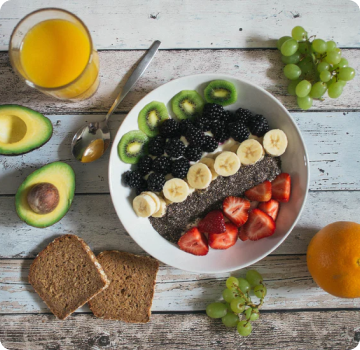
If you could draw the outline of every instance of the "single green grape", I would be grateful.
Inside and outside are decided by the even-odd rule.
[[[327,82],[326,81],[327,84],[328,89],[332,84],[336,82],[336,77],[334,76]]]
[[[224,300],[229,303],[235,298],[238,297],[238,292],[236,290],[232,290],[227,289],[223,290],[222,295]]]
[[[337,74],[338,79],[346,81],[348,81],[352,80],[355,76],[355,71],[353,68],[349,67],[342,67],[344,68],[340,68],[339,71],[338,76]]]
[[[295,91],[297,96],[300,97],[304,97],[308,95],[310,93],[311,89],[311,84],[310,82],[306,80],[301,80],[297,85]]]
[[[333,66],[333,69],[348,67],[348,63],[347,59],[346,59],[342,57],[339,63]]]
[[[238,279],[236,277],[230,276],[226,281],[226,287],[230,290],[236,290],[238,285]]]
[[[238,286],[243,293],[246,294],[251,288],[250,284],[249,283],[246,279],[242,278],[238,278],[238,282],[239,282]]]
[[[299,45],[297,41],[293,39],[289,39],[283,43],[281,47],[281,51],[282,55],[286,56],[290,56],[294,54],[298,49],[298,47]]]
[[[227,314],[223,317],[222,318],[222,323],[227,327],[236,327],[239,321],[239,319],[238,315],[237,315],[232,312]]]
[[[313,101],[313,98],[308,95],[309,96],[301,97],[297,97],[297,103],[300,108],[304,110],[305,110],[309,109],[312,105]]]
[[[313,98],[320,98],[323,96],[327,89],[327,84],[324,82],[316,82],[312,87],[310,92],[310,96]]]
[[[323,61],[319,63],[317,67],[317,70],[320,74],[323,71],[331,69],[330,68],[330,64],[327,62]]]
[[[321,72],[320,75],[320,79],[322,82],[326,82],[330,81],[330,80],[332,76],[331,72],[330,72],[326,70],[325,70]]]
[[[338,80],[337,82],[344,87],[346,85],[346,81],[342,80]]]
[[[251,334],[252,330],[252,326],[250,322],[245,320],[244,321],[240,321],[237,325],[237,328],[238,332],[241,336],[245,336],[245,337]]]
[[[254,293],[256,297],[261,298],[266,296],[267,292],[267,288],[264,286],[260,284],[260,285],[255,286],[254,289]]]
[[[255,270],[248,270],[246,274],[246,280],[250,283],[251,287],[256,287],[254,286],[261,284],[259,283],[263,282],[263,278],[260,273]]]
[[[301,70],[298,65],[292,64],[287,64],[284,68],[283,70],[285,77],[291,80],[293,80],[298,79],[301,74]]]
[[[284,64],[295,64],[299,62],[300,60],[300,56],[301,56],[299,52],[298,51],[293,54],[294,55],[288,56],[286,56],[282,55],[281,59]]]
[[[300,26],[297,26],[293,28],[291,33],[294,40],[299,41],[306,40],[307,36],[307,33],[304,28]]]
[[[211,318],[220,318],[224,317],[227,313],[227,308],[225,304],[219,302],[215,302],[210,304],[206,307],[206,314]]]
[[[259,319],[260,315],[259,310],[257,308],[253,308],[252,311],[250,318],[250,321],[255,321]]]
[[[326,51],[331,51],[335,49],[336,47],[336,43],[333,41],[331,40],[326,42],[327,48],[326,46]]]
[[[331,51],[328,51],[326,57],[325,56],[325,61],[329,63],[334,65],[339,63],[341,59],[341,53],[339,54],[335,49]]]
[[[326,42],[324,40],[320,39],[314,39],[312,43],[312,49],[315,51],[313,52],[321,53],[319,54],[326,52],[327,46]]]
[[[246,320],[249,320],[251,316],[252,312],[252,308],[250,307],[246,309],[244,313]]]
[[[341,56],[342,54],[342,52],[340,48],[336,48],[331,51],[333,51],[337,53]]]
[[[312,59],[308,57],[302,60],[298,63],[298,66],[303,74],[306,74],[312,71],[313,69],[313,64]]]
[[[328,96],[331,98],[337,98],[342,94],[343,90],[343,86],[342,84],[338,82],[335,82],[329,86],[328,89]]]
[[[299,48],[298,49],[301,54],[306,54],[310,52],[310,46],[308,41],[304,42],[301,42],[297,45],[299,45]]]
[[[281,47],[284,42],[290,39],[292,39],[292,37],[288,36],[284,36],[280,38],[277,42],[277,47],[280,51],[281,49]]]
[[[245,307],[245,299],[241,298],[242,297],[238,297],[234,299],[233,299],[230,304],[231,308],[232,311],[236,313],[240,313],[244,311]]]

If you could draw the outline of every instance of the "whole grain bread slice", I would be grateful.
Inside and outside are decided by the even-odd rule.
[[[42,251],[38,255],[30,267],[29,280],[30,283],[49,308],[53,314],[63,321],[66,318],[77,309],[86,303],[97,294],[105,289],[109,286],[109,281],[101,266],[87,244],[81,239],[75,235],[63,235],[52,242]]]
[[[159,266],[158,261],[150,257],[138,256],[129,253],[116,251],[104,251],[97,256],[98,261],[102,266],[110,281],[110,285],[107,289],[100,293],[89,302],[90,308],[96,317],[113,320],[119,320],[131,323],[147,323],[150,319],[152,302],[154,294],[155,282]]]

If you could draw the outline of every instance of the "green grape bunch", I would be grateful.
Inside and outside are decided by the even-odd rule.
[[[208,305],[206,309],[207,315],[211,318],[221,318],[223,324],[227,327],[237,327],[238,333],[242,336],[247,336],[251,334],[252,330],[252,322],[258,320],[260,316],[259,310],[264,303],[264,299],[267,293],[267,289],[263,281],[263,277],[255,270],[248,270],[245,278],[230,276],[226,281],[226,289],[223,290],[222,295],[225,302],[215,302]],[[250,294],[252,291],[259,300],[258,304],[253,303],[251,299]]]
[[[304,110],[311,108],[314,99],[318,99],[323,100],[323,97],[326,92],[330,98],[337,98],[342,94],[345,84],[355,77],[355,70],[348,66],[348,62],[342,55],[341,49],[337,48],[335,41],[325,41],[314,36],[308,37],[308,34],[303,27],[297,26],[292,29],[291,36],[284,36],[279,39],[277,43],[277,47],[280,51],[282,56],[281,58],[285,66],[283,70],[285,77],[289,79],[288,92],[289,94],[297,97],[297,103],[300,108]]]

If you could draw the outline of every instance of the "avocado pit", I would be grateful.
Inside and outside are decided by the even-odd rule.
[[[59,192],[57,188],[51,183],[44,182],[34,185],[28,193],[27,197],[27,201],[30,207],[35,213],[40,214],[46,214],[50,213],[58,206],[59,202]]]

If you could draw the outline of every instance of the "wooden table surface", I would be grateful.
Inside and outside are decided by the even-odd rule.
[[[306,249],[311,238],[318,230],[330,222],[342,220],[359,221],[360,195],[359,157],[360,145],[360,78],[356,78],[347,85],[341,98],[334,100],[327,98],[322,102],[316,101],[308,112],[299,111],[293,97],[287,95],[287,82],[283,75],[280,54],[276,49],[276,38],[289,34],[294,25],[302,25],[312,34],[327,40],[334,39],[352,66],[360,73],[360,14],[358,6],[350,0],[286,1],[238,0],[89,0],[85,1],[43,0],[10,0],[0,9],[0,104],[17,103],[38,110],[49,117],[54,127],[54,135],[47,145],[26,155],[15,157],[0,156],[0,340],[7,349],[180,349],[354,349],[360,340],[360,299],[341,299],[333,297],[317,287],[306,268]],[[98,120],[112,104],[118,85],[152,42],[157,39],[162,41],[161,49],[147,71],[119,107],[110,124],[113,137],[128,111],[144,96],[155,88],[175,78],[197,73],[224,73],[249,80],[265,88],[287,107],[301,129],[309,153],[311,170],[310,193],[302,216],[291,234],[279,248],[266,258],[254,265],[263,275],[268,286],[268,294],[260,322],[256,322],[251,337],[243,338],[205,315],[204,309],[208,303],[219,298],[228,274],[207,274],[189,273],[162,264],[158,273],[151,323],[139,325],[96,319],[85,306],[65,321],[57,321],[26,280],[29,267],[36,255],[55,237],[67,233],[77,234],[85,240],[96,253],[108,249],[116,249],[139,254],[146,254],[128,235],[118,219],[111,202],[107,180],[109,153],[93,164],[80,164],[73,159],[70,152],[70,142],[73,134],[85,121]],[[17,22],[28,13],[41,7],[61,7],[73,12],[82,18],[88,26],[100,56],[101,85],[95,96],[88,100],[77,103],[56,100],[29,88],[15,75],[10,65],[7,51],[10,34]],[[72,166],[76,174],[76,195],[69,213],[58,223],[46,229],[33,228],[21,222],[14,211],[14,194],[25,177],[38,167],[56,160],[64,161]],[[238,271],[233,275],[240,276],[245,271]]]

